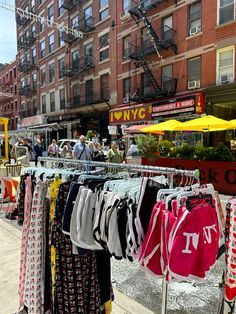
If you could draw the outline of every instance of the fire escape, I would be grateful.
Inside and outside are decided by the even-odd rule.
[[[128,11],[136,22],[143,21],[146,31],[147,38],[144,41],[142,37],[141,47],[137,44],[137,40],[135,43],[130,42],[130,50],[129,57],[134,63],[137,67],[142,66],[143,70],[146,75],[147,79],[152,87],[154,92],[149,95],[139,95],[139,92],[137,90],[134,95],[129,99],[135,101],[142,100],[146,98],[153,98],[171,95],[175,94],[176,90],[176,80],[172,78],[162,78],[162,84],[159,84],[151,70],[149,66],[149,62],[146,57],[154,54],[158,56],[160,60],[162,60],[161,51],[171,49],[175,55],[177,52],[177,47],[173,39],[175,32],[173,29],[165,25],[160,29],[161,37],[159,37],[157,33],[154,29],[151,23],[146,15],[146,10],[157,7],[156,5],[167,0],[144,0],[133,6]],[[177,0],[175,0],[176,4]]]

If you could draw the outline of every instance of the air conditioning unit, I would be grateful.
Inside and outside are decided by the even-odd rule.
[[[199,32],[200,30],[200,26],[195,26],[191,28],[190,29],[190,35],[193,35]]]
[[[124,97],[123,100],[124,105],[125,103],[129,103],[129,97]]]
[[[188,89],[193,89],[200,88],[200,80],[191,80],[193,81],[188,81]]]
[[[125,20],[129,19],[131,15],[130,14],[128,10],[127,9],[123,11],[120,13],[120,20],[124,21]]]
[[[220,78],[220,83],[223,84],[229,83],[230,79],[229,75],[221,75]]]

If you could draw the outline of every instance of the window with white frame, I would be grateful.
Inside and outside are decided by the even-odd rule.
[[[51,92],[50,95],[50,111],[53,112],[55,111],[55,92]]]
[[[52,34],[48,37],[49,45],[49,53],[50,53],[55,49],[54,40],[54,33]]]
[[[90,6],[85,9],[84,10],[84,22],[85,26],[92,27],[93,25],[92,9],[92,6]]]
[[[32,49],[32,64],[36,65],[36,49],[34,46]]]
[[[126,61],[124,60],[129,60],[130,50],[130,42],[131,36],[129,35],[124,38],[123,39],[123,60]]]
[[[220,84],[232,82],[234,81],[234,55],[235,53],[233,45],[232,47],[225,48],[217,51],[217,83]]]
[[[71,19],[71,27],[72,29],[76,29],[79,25],[79,16],[78,15],[74,17]]]
[[[54,5],[52,4],[48,9],[48,20],[49,20],[51,25],[53,25],[54,19]]]
[[[84,50],[85,60],[85,64],[88,65],[93,64],[93,43],[88,43],[90,44],[85,45]]]
[[[100,61],[101,61],[105,60],[109,58],[109,33],[108,33],[104,35],[99,38],[100,46]]]
[[[34,38],[36,38],[36,26],[37,25],[33,24],[31,26],[31,36]]]
[[[45,25],[44,14],[42,13],[38,16],[40,17],[39,28],[40,32],[46,31],[45,30]]]
[[[45,40],[41,42],[40,43],[40,56],[41,58],[45,57],[46,52],[45,47]]]
[[[64,7],[63,9],[64,0],[58,0],[58,17],[59,17],[64,14]]]
[[[60,29],[59,31],[58,29],[58,46],[61,47],[64,45],[63,32],[64,31]]]
[[[172,40],[173,34],[173,16],[171,15],[167,17],[164,17],[162,21],[163,27],[163,40]]]
[[[108,0],[100,0],[100,5],[99,16],[99,20],[101,21],[105,19],[107,16],[108,18],[109,12]]]
[[[218,14],[218,23],[221,24],[234,20],[235,14],[235,0],[218,0],[218,5],[219,9]]]
[[[189,35],[193,35],[201,31],[201,1],[197,1],[199,2],[194,3],[189,6]]]
[[[188,60],[188,89],[194,88],[198,88],[200,87],[201,73],[201,57],[195,57],[197,58],[192,58]]]

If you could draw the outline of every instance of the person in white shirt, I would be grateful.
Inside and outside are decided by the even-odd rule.
[[[53,157],[58,158],[59,148],[55,139],[53,139],[51,144],[49,145],[48,149],[48,153],[49,157]]]
[[[72,153],[73,159],[84,160],[91,160],[91,153],[90,149],[86,143],[86,137],[83,135],[81,135],[79,139],[79,142],[75,144],[74,148]]]

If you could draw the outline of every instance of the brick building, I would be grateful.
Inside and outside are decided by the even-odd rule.
[[[185,119],[204,112],[226,119],[236,118],[236,105],[235,94],[236,90],[235,77],[235,64],[236,22],[235,18],[236,4],[234,0],[225,3],[215,0],[202,1],[152,0],[135,1],[131,0],[118,1],[117,17],[118,69],[118,104],[124,104],[125,108],[118,108],[112,111],[110,117],[113,124],[128,123],[153,119],[161,120],[172,117]],[[136,108],[137,104],[145,113],[138,118],[129,112],[130,108]]]
[[[16,14],[17,25],[18,53],[20,92],[20,114],[22,118],[22,126],[29,126],[29,124],[36,126],[47,124],[53,126],[58,138],[71,137],[75,129],[84,133],[89,129],[97,130],[102,136],[107,133],[108,117],[109,109],[117,103],[116,58],[116,10],[115,2],[111,0],[88,1],[70,0],[32,0],[28,1],[22,0],[16,0],[16,7],[21,8],[41,17],[40,21]],[[73,32],[68,32],[66,27],[82,33],[84,38],[76,37]],[[58,29],[54,23],[65,25]]]
[[[18,73],[17,62],[15,61],[10,64],[5,64],[4,66],[0,67],[0,116],[9,118],[9,130],[13,130],[17,128],[18,118],[19,114],[18,109]]]

